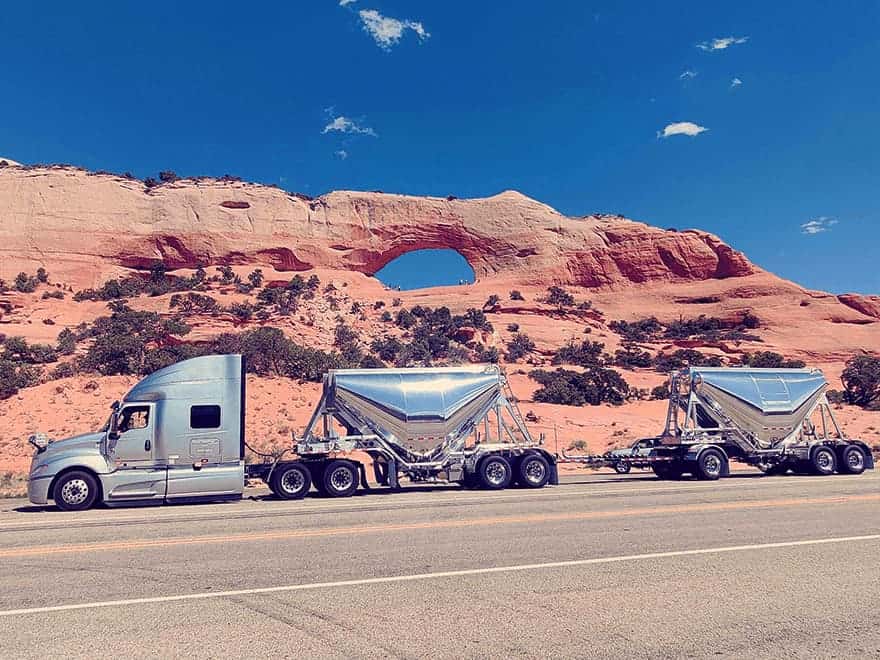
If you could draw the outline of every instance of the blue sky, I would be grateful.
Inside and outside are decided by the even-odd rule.
[[[315,195],[336,188],[472,197],[515,188],[572,215],[613,211],[663,227],[697,227],[716,233],[762,266],[808,286],[834,291],[880,292],[876,255],[880,245],[880,2],[795,2],[488,2],[389,0],[262,2],[84,2],[6,2],[0,20],[5,65],[0,70],[0,154],[24,162],[62,162],[147,176],[168,168],[184,175],[229,173]],[[658,138],[667,126],[684,122],[682,133]]]

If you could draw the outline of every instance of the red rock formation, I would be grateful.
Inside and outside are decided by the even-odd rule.
[[[865,315],[876,319],[880,319],[880,296],[868,296],[856,294],[842,294],[837,297],[840,302]]]
[[[0,276],[8,278],[43,264],[67,281],[91,286],[105,276],[109,265],[144,268],[161,259],[171,269],[226,263],[265,263],[279,270],[296,271],[317,267],[359,271],[370,275],[404,252],[426,248],[452,248],[463,254],[480,278],[501,276],[511,281],[605,287],[663,281],[690,281],[747,276],[758,271],[746,258],[712,235],[699,231],[666,231],[616,216],[565,217],[550,207],[511,191],[483,199],[465,200],[354,192],[334,192],[313,200],[288,194],[279,189],[236,181],[180,180],[145,189],[139,181],[67,168],[4,168],[0,173]]]

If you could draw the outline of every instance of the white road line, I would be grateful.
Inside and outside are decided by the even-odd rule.
[[[736,552],[880,540],[880,534],[817,539],[672,551],[565,561],[481,568],[328,582],[310,583],[270,587],[152,597],[107,601],[100,601],[63,605],[7,610],[0,610],[0,617],[24,615],[136,605],[198,600],[346,587],[418,581],[456,577],[575,567],[690,556],[730,553]]]

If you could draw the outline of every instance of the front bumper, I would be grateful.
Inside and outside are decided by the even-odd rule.
[[[49,496],[49,490],[53,476],[49,476],[33,478],[29,479],[27,488],[29,501],[33,504],[42,505],[48,504]]]

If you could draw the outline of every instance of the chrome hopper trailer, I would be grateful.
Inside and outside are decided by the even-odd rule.
[[[728,474],[729,462],[733,460],[753,465],[768,474],[782,474],[789,471],[827,475],[835,473],[858,474],[874,467],[871,451],[864,442],[845,437],[826,396],[827,382],[820,370],[812,369],[692,368],[671,373],[666,421],[663,433],[658,437],[639,441],[630,452],[619,450],[598,456],[574,456],[563,454],[563,460],[612,467],[624,473],[631,466],[650,467],[660,479],[677,479],[687,472],[701,479],[713,480]]]
[[[325,376],[323,394],[306,429],[283,458],[256,464],[245,463],[245,360],[240,355],[215,355],[193,358],[159,370],[136,384],[121,401],[112,405],[108,421],[100,431],[53,442],[40,433],[29,438],[35,449],[28,481],[29,500],[38,505],[52,500],[63,509],[86,509],[101,501],[108,506],[241,498],[246,477],[262,478],[280,498],[302,499],[312,487],[329,497],[351,496],[360,485],[368,487],[364,462],[372,463],[376,482],[397,488],[399,473],[414,481],[445,481],[498,490],[514,483],[533,489],[557,483],[556,458],[531,437],[510,394],[505,378],[497,366],[331,371]]]

